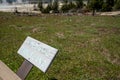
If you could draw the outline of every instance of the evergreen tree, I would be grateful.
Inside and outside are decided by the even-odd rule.
[[[43,8],[43,4],[42,0],[40,0],[38,4],[38,7],[41,12],[42,12]]]
[[[58,11],[59,5],[57,0],[54,2],[53,3],[51,6],[52,10],[54,11]]]
[[[9,3],[12,3],[14,1],[10,0],[5,0]]]
[[[83,6],[83,0],[76,0],[77,7],[76,5],[77,8],[82,8]]]
[[[114,0],[106,0],[106,3],[112,7],[114,6]]]
[[[42,13],[49,13],[51,10],[51,5],[49,4],[46,8],[42,10]]]
[[[116,10],[120,10],[120,0],[115,0],[114,9]]]
[[[102,11],[112,11],[115,1],[116,0],[106,0],[106,3],[105,1],[102,7]]]
[[[0,0],[0,3],[2,3],[2,0]]]
[[[62,5],[61,10],[64,14],[64,12],[68,12],[69,8],[68,4],[68,0],[63,0],[64,2],[63,7]]]
[[[71,9],[75,9],[76,7],[76,5],[72,2],[71,1],[68,5],[69,11]]]
[[[102,9],[103,1],[104,0],[90,0],[88,6],[93,12],[92,13],[93,17],[95,14],[95,10],[98,11]]]
[[[66,5],[68,2],[68,0],[63,0]]]

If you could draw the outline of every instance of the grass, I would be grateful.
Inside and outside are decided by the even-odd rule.
[[[21,56],[17,54],[17,51],[27,36],[30,36],[34,38],[52,46],[60,50],[59,51],[59,52],[55,59],[53,63],[46,74],[45,74],[38,69],[39,68],[33,67],[33,68],[30,73],[27,77],[26,80],[55,80],[53,79],[62,80],[120,80],[120,17],[118,16],[113,17],[111,16],[94,16],[96,17],[88,16],[55,16],[51,15],[37,16],[16,16],[10,13],[2,13],[1,11],[0,16],[0,60],[1,60],[15,72],[16,72],[24,60]]]

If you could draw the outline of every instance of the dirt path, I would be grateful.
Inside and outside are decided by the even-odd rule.
[[[116,11],[112,12],[103,12],[99,15],[106,15],[110,16],[115,15],[120,15],[120,11]]]

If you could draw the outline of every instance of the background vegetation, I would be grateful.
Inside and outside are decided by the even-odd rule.
[[[96,17],[88,16],[61,16],[63,15],[56,16],[52,15],[36,16],[16,16],[12,14],[8,13],[0,13],[0,60],[1,60],[15,72],[16,72],[24,60],[18,53],[17,55],[17,51],[27,36],[31,36],[32,37],[56,48],[59,49],[59,52],[55,59],[53,63],[46,74],[45,74],[38,69],[39,68],[33,67],[33,68],[30,73],[26,80],[55,80],[53,79],[62,80],[120,80],[120,17],[118,16],[113,17],[103,16],[94,16]]]
[[[79,12],[85,12],[85,10],[88,11],[92,11],[94,16],[96,11],[100,12],[100,11],[104,12],[116,10],[120,10],[120,0],[89,0],[87,1],[87,5],[82,2],[85,0],[75,0],[75,2],[71,2],[67,0],[62,0],[64,1],[62,6],[59,10],[59,5],[58,0],[57,0],[53,3],[50,3],[47,8],[45,8],[45,9],[40,6],[37,7],[39,7],[41,12],[44,13],[44,9],[46,11],[47,9],[47,13],[48,13],[52,10],[55,12],[61,12],[65,13],[71,11],[69,10],[75,9],[75,10],[77,13],[80,9],[81,11]],[[42,5],[40,2],[39,5]]]

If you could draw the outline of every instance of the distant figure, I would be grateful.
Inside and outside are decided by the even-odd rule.
[[[18,14],[17,6],[16,8],[15,6],[14,13],[17,14]]]
[[[33,10],[36,11],[37,9],[37,7],[34,3],[33,8]]]

